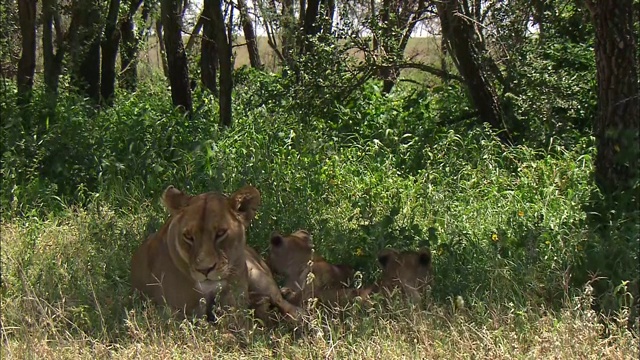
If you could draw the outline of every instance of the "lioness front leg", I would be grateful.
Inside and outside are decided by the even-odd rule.
[[[224,327],[226,327],[233,331],[241,331],[249,329],[249,322],[247,318],[246,310],[248,306],[247,291],[229,288],[219,294],[215,307],[222,311],[222,316],[220,316],[219,320],[226,319],[224,322]]]

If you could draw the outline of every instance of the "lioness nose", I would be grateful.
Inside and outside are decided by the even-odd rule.
[[[205,268],[197,268],[196,270],[206,276],[212,271],[215,269],[216,265],[215,263],[213,266]]]

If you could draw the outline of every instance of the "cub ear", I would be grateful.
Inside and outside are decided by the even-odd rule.
[[[261,201],[261,196],[259,191],[255,187],[249,186],[245,186],[232,194],[229,199],[231,208],[239,215],[245,226],[247,226],[252,221],[256,214],[257,209],[260,205]]]
[[[270,238],[270,242],[273,247],[278,247],[282,245],[284,241],[284,240],[281,234],[280,235],[277,231],[273,231]]]
[[[188,204],[189,201],[192,197],[179,190],[172,185],[169,185],[163,193],[162,197],[162,201],[164,205],[172,215],[173,215]]]
[[[427,267],[431,265],[432,257],[432,256],[431,252],[429,248],[421,248],[418,252],[420,265]]]
[[[397,254],[397,250],[388,248],[380,251],[377,256],[378,257],[378,261],[382,268],[385,269],[388,264],[391,259],[395,258],[396,254]]]
[[[313,238],[311,234],[307,231],[303,229],[300,229],[293,233],[292,236],[295,236],[302,239],[306,241],[309,246],[313,246]]]

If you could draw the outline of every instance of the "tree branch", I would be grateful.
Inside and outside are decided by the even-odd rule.
[[[381,68],[385,68],[396,67],[400,69],[415,69],[423,71],[432,74],[441,78],[447,78],[455,80],[459,82],[464,82],[464,79],[460,76],[453,74],[447,72],[432,66],[426,64],[420,63],[416,63],[406,62],[404,63],[395,64],[391,65],[376,65],[376,67]]]

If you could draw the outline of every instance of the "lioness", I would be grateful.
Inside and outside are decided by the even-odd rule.
[[[172,186],[168,186],[162,196],[162,200],[171,215],[159,231],[149,236],[146,240],[134,253],[131,262],[131,278],[133,287],[145,294],[158,304],[166,303],[170,307],[179,311],[181,316],[207,316],[213,301],[222,307],[245,308],[247,304],[248,280],[245,230],[254,217],[261,200],[260,192],[252,186],[245,186],[229,196],[214,192],[209,192],[194,196],[188,195]]]
[[[299,305],[302,299],[312,294],[316,290],[332,288],[343,288],[348,283],[354,272],[353,268],[347,265],[334,265],[329,263],[322,257],[313,253],[312,236],[306,230],[299,230],[287,236],[283,236],[275,231],[271,236],[268,260],[273,271],[285,277],[284,292],[288,294],[287,299],[294,304]],[[310,272],[312,276],[312,283],[307,285],[307,278]],[[296,293],[300,296],[290,296]]]

